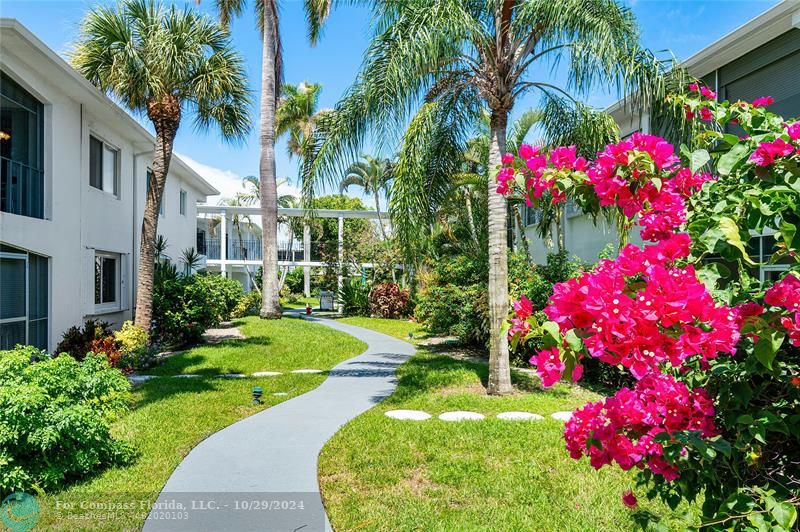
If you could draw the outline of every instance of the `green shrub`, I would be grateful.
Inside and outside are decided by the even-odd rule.
[[[351,278],[343,283],[341,290],[338,293],[338,300],[341,306],[341,312],[347,316],[369,316],[370,308],[369,294],[370,292],[369,287],[363,284],[360,278]]]
[[[120,350],[125,354],[133,353],[142,349],[146,348],[149,342],[149,336],[147,331],[130,321],[125,321],[120,330],[113,333],[114,337],[119,344]]]
[[[63,333],[62,339],[57,346],[55,352],[56,354],[65,353],[72,355],[76,360],[82,360],[86,353],[91,351],[90,347],[93,342],[109,336],[111,332],[109,323],[90,319],[85,322],[83,327],[73,326]]]
[[[262,304],[262,297],[260,292],[256,290],[252,290],[246,293],[242,296],[232,312],[231,318],[234,319],[252,315],[258,315]]]
[[[409,292],[407,289],[402,289],[397,283],[382,283],[371,290],[369,297],[371,314],[383,318],[399,318],[407,316],[408,312]]]
[[[285,280],[285,284],[289,289],[290,293],[298,294],[303,293],[304,287],[304,276],[302,267],[297,267],[290,271],[286,276]]]
[[[90,475],[108,466],[125,462],[132,457],[131,447],[111,437],[110,424],[128,408],[130,386],[123,373],[110,367],[104,355],[87,354],[81,362],[66,354],[50,359],[42,352],[30,347],[20,347],[9,351],[0,351],[0,493],[30,490],[34,488],[49,489],[57,488]]]
[[[485,285],[478,284],[465,286],[460,286],[453,284],[448,284],[443,286],[431,286],[418,294],[415,312],[415,317],[429,333],[436,335],[453,335],[467,343],[485,346],[488,340],[488,297]]]

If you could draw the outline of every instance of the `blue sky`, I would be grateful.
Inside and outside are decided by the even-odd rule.
[[[333,12],[327,24],[324,36],[316,47],[310,47],[307,40],[302,0],[283,0],[280,5],[286,83],[298,83],[305,80],[322,84],[321,107],[332,107],[354,79],[369,39],[369,14],[364,8],[344,7]],[[670,50],[680,59],[686,58],[775,4],[778,0],[672,0],[628,0],[641,25],[644,45],[655,51]],[[224,193],[231,194],[238,188],[239,176],[258,173],[258,132],[254,130],[245,146],[237,147],[222,143],[215,134],[198,134],[187,125],[179,132],[175,150]],[[0,16],[17,18],[52,48],[63,55],[75,37],[80,19],[96,2],[87,0],[3,0],[0,6]],[[233,24],[234,43],[245,57],[252,87],[257,97],[260,80],[260,39],[250,10],[246,16]],[[294,180],[297,172],[296,164],[286,156],[285,142],[280,142],[277,148],[278,175]],[[613,102],[613,95],[595,94],[588,99],[589,104],[601,107]],[[515,115],[538,103],[538,96],[530,95],[516,106]],[[200,8],[212,12],[213,0],[202,0]]]

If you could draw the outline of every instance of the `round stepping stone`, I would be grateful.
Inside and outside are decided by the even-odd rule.
[[[175,375],[172,377],[181,378],[198,378],[202,375],[194,374],[178,374],[180,375]]]
[[[394,419],[403,420],[413,420],[417,421],[426,420],[432,417],[431,415],[423,411],[415,410],[393,410],[385,412],[386,416]]]
[[[267,377],[280,375],[283,373],[279,372],[267,371],[261,371],[263,372],[258,372],[252,373],[252,376],[257,377]]]
[[[572,416],[572,412],[568,411],[561,411],[550,414],[552,415],[550,416],[554,419],[565,422],[570,420]]]
[[[218,378],[237,379],[241,378],[245,378],[248,376],[247,375],[239,373],[233,373],[229,374],[220,374],[215,376]]]
[[[158,376],[150,375],[132,375],[127,378],[132,382],[130,383],[138,384],[143,383],[147,381],[157,377]]]
[[[451,412],[446,412],[439,415],[439,419],[446,421],[454,421],[477,420],[481,420],[485,418],[483,414],[467,411],[453,411]]]
[[[291,371],[291,373],[296,374],[308,374],[321,373],[324,371],[317,369],[297,369],[299,370],[295,370]]]
[[[534,413],[517,411],[512,411],[508,412],[504,412],[497,414],[497,419],[516,421],[521,421],[530,420],[530,421],[543,419],[543,416]]]
[[[289,394],[285,392],[277,392],[272,394],[274,396],[286,396]]]

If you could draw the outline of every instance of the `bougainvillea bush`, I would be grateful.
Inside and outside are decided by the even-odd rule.
[[[636,507],[636,492],[665,500],[674,510],[682,500],[701,502],[702,525],[711,530],[788,530],[796,526],[800,486],[800,236],[800,122],[789,122],[767,111],[769,97],[748,103],[717,102],[709,88],[693,85],[685,95],[672,97],[695,129],[694,149],[676,149],[662,138],[638,133],[601,151],[591,162],[577,156],[575,147],[559,147],[545,151],[522,145],[518,157],[507,153],[498,176],[498,193],[521,194],[529,204],[570,199],[589,214],[606,209],[638,226],[644,245],[624,245],[615,259],[602,260],[591,270],[554,287],[544,321],[533,318],[530,301],[515,301],[509,334],[513,345],[540,346],[530,358],[546,387],[561,379],[580,381],[585,360],[592,359],[625,369],[635,382],[604,399],[576,410],[565,428],[566,447],[573,459],[587,458],[595,469],[610,465],[638,471],[636,490],[623,496],[626,506]],[[787,265],[778,282],[762,284],[757,277],[757,266],[748,254],[747,244],[752,234],[774,234],[777,250],[770,261]],[[743,137],[725,132],[734,127],[744,131]]]

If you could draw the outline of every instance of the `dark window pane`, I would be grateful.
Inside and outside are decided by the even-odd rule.
[[[101,190],[103,189],[103,145],[102,141],[90,136],[89,172],[90,176],[90,185]]]
[[[25,271],[26,265],[24,260],[5,258],[0,259],[0,319],[8,319],[26,316],[26,278]]]
[[[116,301],[116,259],[104,257],[102,260],[102,303],[112,303]]]
[[[17,322],[13,322],[0,324],[0,350],[12,349],[16,344],[26,344],[26,338],[25,332],[26,328],[26,321],[19,321]]]
[[[95,304],[100,304],[102,301],[102,257],[95,256]]]

